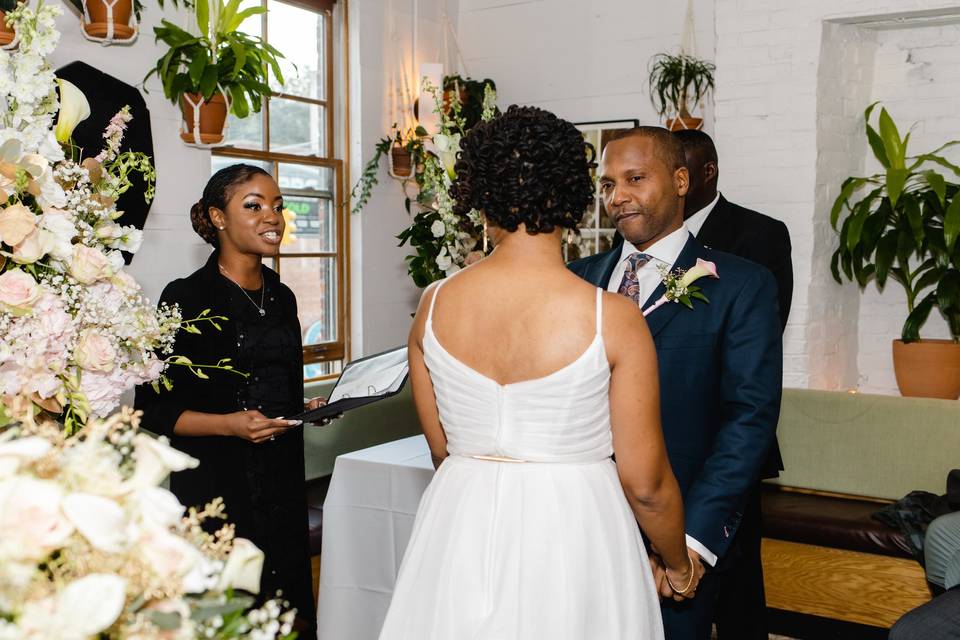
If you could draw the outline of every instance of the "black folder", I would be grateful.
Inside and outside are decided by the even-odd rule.
[[[345,366],[329,396],[327,405],[287,418],[306,422],[318,422],[345,412],[398,394],[404,387],[408,377],[407,346],[402,346],[352,361]]]

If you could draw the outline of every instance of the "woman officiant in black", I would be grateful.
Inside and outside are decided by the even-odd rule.
[[[143,427],[171,438],[172,445],[200,460],[198,468],[172,474],[171,489],[184,505],[201,507],[219,496],[224,499],[228,521],[236,524],[236,536],[250,538],[266,555],[261,582],[261,598],[273,598],[277,590],[298,610],[298,630],[315,633],[315,603],[312,597],[304,473],[303,432],[299,422],[282,418],[303,412],[303,365],[301,336],[294,294],[262,260],[277,254],[284,231],[283,200],[274,178],[258,167],[238,163],[218,171],[207,183],[202,199],[191,208],[192,228],[215,249],[204,266],[187,277],[172,281],[161,294],[160,304],[179,305],[184,319],[195,318],[208,308],[212,316],[224,316],[219,329],[202,322],[199,335],[180,330],[173,352],[198,364],[213,364],[225,358],[247,377],[225,370],[203,369],[209,379],[200,379],[181,366],[172,366],[166,371],[173,383],[173,390],[156,392],[148,385],[137,389],[136,406],[144,412]]]

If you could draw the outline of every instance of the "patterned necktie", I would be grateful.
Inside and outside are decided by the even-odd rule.
[[[638,306],[641,304],[640,297],[640,290],[637,271],[650,261],[650,256],[639,251],[628,256],[626,269],[617,292],[632,299]]]

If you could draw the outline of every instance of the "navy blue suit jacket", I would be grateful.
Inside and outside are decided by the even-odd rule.
[[[782,348],[776,284],[769,270],[741,258],[704,247],[691,234],[674,267],[688,269],[700,258],[716,263],[719,279],[702,278],[696,282],[710,303],[694,300],[692,310],[679,303],[667,303],[651,313],[646,319],[656,346],[660,379],[662,423],[668,455],[684,499],[686,532],[722,559],[726,554],[740,521],[746,494],[756,483],[774,440],[780,409],[782,382]],[[596,286],[606,288],[621,253],[619,246],[607,252],[572,262],[568,268]],[[662,283],[642,307],[646,308],[664,294]]]

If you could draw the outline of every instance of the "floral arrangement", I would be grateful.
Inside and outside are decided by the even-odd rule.
[[[142,173],[148,186],[145,197],[152,200],[155,174],[149,158],[145,154],[120,151],[123,134],[132,117],[126,107],[113,117],[104,134],[104,147],[96,156],[83,159],[71,140],[73,129],[91,113],[85,97],[73,84],[56,79],[46,58],[60,39],[53,22],[61,9],[41,4],[35,12],[23,4],[7,16],[22,38],[18,52],[0,51],[0,243],[0,426],[13,419],[21,421],[37,410],[60,416],[68,435],[81,427],[91,416],[104,417],[117,408],[121,394],[134,385],[155,382],[169,384],[162,374],[169,363],[184,364],[197,371],[203,367],[170,355],[176,332],[183,327],[197,332],[196,324],[220,319],[207,315],[184,321],[177,307],[154,308],[143,296],[137,282],[125,272],[122,251],[137,252],[142,240],[142,231],[118,223],[117,198],[131,187],[130,173]],[[226,361],[211,366],[230,369]]]
[[[712,262],[698,258],[696,264],[688,270],[678,269],[671,270],[666,265],[660,264],[657,268],[666,291],[657,301],[643,312],[645,317],[661,306],[669,302],[673,302],[682,304],[690,309],[693,309],[693,298],[709,304],[708,298],[701,292],[701,288],[693,284],[697,280],[706,276],[719,279],[716,265]]]
[[[434,102],[434,111],[439,117],[440,131],[424,144],[425,151],[419,162],[423,168],[416,173],[418,192],[416,200],[419,211],[415,214],[411,225],[398,236],[401,245],[409,243],[416,253],[407,257],[408,271],[417,286],[422,287],[452,274],[484,257],[482,224],[479,212],[473,210],[465,219],[453,213],[454,200],[448,192],[456,175],[454,169],[462,135],[466,134],[466,121],[463,116],[459,94],[455,93],[449,100],[449,108],[445,108],[438,89],[425,80],[424,91],[432,95]],[[481,120],[487,121],[496,115],[496,93],[488,84],[484,92]]]
[[[170,640],[197,638],[290,638],[295,612],[275,598],[252,610],[253,598],[238,591],[258,592],[264,556],[249,540],[235,537],[232,524],[224,524],[211,534],[209,525],[225,517],[222,500],[187,512],[173,494],[158,485],[172,472],[195,467],[198,461],[168,446],[166,441],[138,432],[138,415],[126,409],[104,421],[90,420],[75,437],[68,438],[54,424],[29,420],[0,432],[0,639],[39,639],[79,640],[92,637],[107,639]]]

